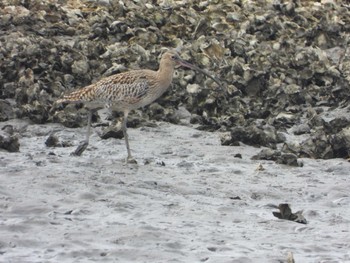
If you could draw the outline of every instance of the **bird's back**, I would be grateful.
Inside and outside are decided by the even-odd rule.
[[[87,106],[92,108],[97,107],[101,107],[113,105],[117,109],[123,110],[127,108],[131,110],[149,104],[154,100],[152,90],[156,88],[157,82],[156,80],[157,76],[155,71],[147,70],[135,70],[121,73],[104,78],[97,82],[66,95],[61,99],[57,101],[57,103],[72,102],[85,102]]]

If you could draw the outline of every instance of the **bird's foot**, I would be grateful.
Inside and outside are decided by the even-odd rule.
[[[137,162],[133,157],[129,156],[128,156],[125,161],[126,164],[137,164]]]
[[[86,149],[89,143],[86,141],[82,141],[76,149],[76,150],[69,155],[74,156],[81,156],[81,155]]]

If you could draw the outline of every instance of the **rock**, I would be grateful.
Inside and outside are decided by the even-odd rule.
[[[295,114],[286,112],[281,112],[274,118],[273,123],[274,127],[279,128],[283,127],[284,128],[288,128],[293,126],[297,121],[297,117]]]
[[[15,113],[12,106],[9,101],[0,99],[0,122],[15,118]]]
[[[83,127],[87,125],[88,113],[86,109],[82,108],[79,109],[79,105],[77,105],[71,104],[66,106],[64,111],[56,111],[53,117],[53,121],[61,123],[65,126],[71,128]],[[95,115],[93,114],[92,119],[94,122],[94,117]]]
[[[234,158],[237,158],[242,159],[242,155],[239,153],[238,153],[234,155]]]
[[[25,104],[22,108],[23,111],[22,111],[21,115],[25,116],[28,116],[30,120],[31,120],[35,123],[40,124],[45,124],[49,117],[49,111],[48,113],[47,108],[45,105],[38,102],[35,103],[31,104]]]
[[[273,149],[265,148],[267,149],[262,149],[258,154],[253,156],[251,159],[254,160],[271,160],[275,161],[281,156],[281,152],[276,150],[271,150]]]
[[[343,128],[341,131],[334,135],[330,136],[330,144],[332,147],[334,153],[334,157],[337,158],[349,158],[350,150],[350,127],[346,127],[348,128]]]
[[[113,125],[114,126],[110,126],[102,130],[103,131],[99,133],[100,138],[102,139],[106,139],[113,138],[120,139],[124,138],[123,132],[120,127]]]
[[[329,142],[328,136],[326,135],[322,129],[320,129],[317,131],[311,136],[307,139],[303,141],[300,145],[301,146],[300,155],[302,157],[326,159],[334,158],[334,153],[332,147],[332,146]]]
[[[292,211],[289,205],[290,204],[279,204],[278,208],[280,212],[273,212],[273,215],[278,218],[281,219],[283,219],[293,221],[298,223],[307,224],[307,221],[303,215],[302,216],[303,211],[298,211],[294,213],[292,213]]]
[[[56,147],[58,145],[59,141],[58,137],[53,134],[50,134],[48,138],[46,139],[45,144],[48,147]]]
[[[281,152],[286,153],[292,153],[300,157],[305,157],[302,153],[302,147],[300,143],[296,142],[287,142],[285,143],[284,143],[282,148],[281,151]]]
[[[272,160],[279,164],[283,164],[291,166],[300,166],[297,160],[297,155],[290,153],[282,153],[282,152],[278,150],[274,150],[270,149],[267,148],[262,150],[256,155],[255,155],[250,159],[255,160]]]
[[[8,127],[5,126],[0,132],[0,148],[3,149],[4,149],[9,152],[19,152],[20,144],[17,136],[13,135],[12,133],[8,133],[9,130],[13,130],[13,127],[12,129]]]
[[[7,98],[13,98],[15,96],[16,84],[15,82],[8,82],[4,84],[2,88],[1,95],[2,93],[2,97]]]
[[[291,166],[299,166],[298,160],[296,155],[291,153],[283,153],[276,159],[276,163],[281,164],[283,164]]]
[[[271,126],[264,126],[263,129],[258,127],[254,125],[251,125],[247,127],[236,127],[231,130],[230,139],[227,134],[222,141],[225,145],[237,145],[238,141],[248,145],[257,146],[262,146],[275,148],[277,143],[283,142],[284,138],[277,134],[276,130]]]
[[[72,65],[72,72],[77,75],[83,75],[88,73],[90,69],[88,61],[84,60],[77,60],[79,61],[74,61]]]
[[[156,102],[149,105],[149,110],[150,114],[153,118],[157,120],[161,120],[164,117],[165,113],[165,108],[158,103]]]
[[[60,142],[58,137],[55,134],[51,133],[47,139],[46,138],[45,145],[48,147],[70,147],[74,145],[72,143],[68,141],[64,141]]]
[[[336,117],[333,119],[327,121],[326,120],[324,124],[326,133],[331,134],[336,134],[343,130],[345,128],[350,126],[350,119],[344,116],[340,116],[342,117]]]
[[[291,132],[295,135],[299,135],[306,134],[310,133],[310,129],[311,130],[308,124],[300,124],[298,125],[294,125],[291,130]]]
[[[228,132],[220,134],[220,137],[221,145],[226,146],[239,146],[239,142],[238,141],[233,139],[231,135],[231,132]]]

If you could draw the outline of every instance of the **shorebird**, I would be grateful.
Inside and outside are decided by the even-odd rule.
[[[89,113],[86,140],[82,142],[72,154],[77,155],[81,155],[88,145],[89,141],[91,126],[91,110],[104,107],[123,112],[124,116],[122,124],[122,129],[125,141],[127,152],[126,163],[136,163],[132,156],[129,144],[127,129],[127,120],[129,112],[136,109],[147,105],[151,103],[161,96],[169,87],[172,81],[175,67],[182,66],[199,71],[211,78],[220,85],[220,82],[214,77],[210,75],[205,71],[190,63],[180,58],[179,54],[175,51],[166,51],[161,58],[158,71],[155,71],[146,69],[129,71],[113,75],[102,79],[95,83],[77,90],[56,101],[56,103],[60,103],[83,102],[88,109],[90,109]]]

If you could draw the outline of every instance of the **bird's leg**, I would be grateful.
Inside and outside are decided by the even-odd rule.
[[[122,129],[124,137],[128,155],[126,159],[126,163],[137,163],[135,159],[134,160],[131,154],[129,143],[127,131],[127,123],[128,111],[125,111],[123,120]]]
[[[93,111],[89,110],[88,115],[88,120],[86,136],[85,140],[81,142],[74,152],[71,153],[71,155],[76,156],[80,156],[86,149],[89,144],[89,139],[91,131],[91,126],[92,112]]]

